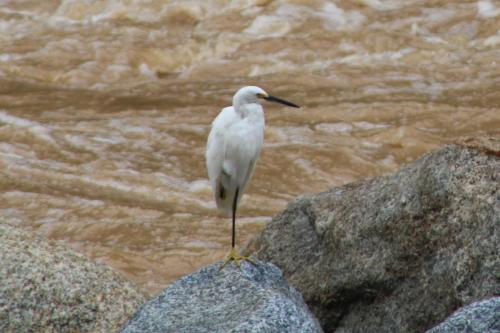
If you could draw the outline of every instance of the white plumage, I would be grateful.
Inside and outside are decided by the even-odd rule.
[[[263,108],[260,103],[263,99],[295,107],[299,107],[290,102],[271,96],[259,87],[248,86],[240,89],[233,97],[233,106],[224,108],[215,119],[212,124],[212,128],[208,137],[206,155],[207,170],[216,201],[217,207],[228,215],[232,214],[233,226],[232,251],[228,261],[234,260],[239,264],[239,259],[247,259],[237,256],[234,251],[235,241],[235,218],[237,206],[252,175],[255,164],[260,155],[264,137],[265,118]]]
[[[208,173],[218,208],[229,215],[232,211],[236,189],[238,188],[238,203],[253,172],[254,166],[260,154],[264,136],[265,119],[262,106],[257,103],[258,99],[241,104],[240,100],[251,92],[255,97],[257,93],[266,94],[262,89],[255,87],[244,87],[236,94],[233,100],[233,106],[224,108],[212,123],[212,129],[208,138],[206,157]]]

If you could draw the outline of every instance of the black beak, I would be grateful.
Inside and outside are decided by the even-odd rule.
[[[262,97],[266,100],[272,102],[274,102],[286,105],[292,107],[299,108],[301,107],[291,102],[281,99],[280,98],[269,95],[266,97]]]

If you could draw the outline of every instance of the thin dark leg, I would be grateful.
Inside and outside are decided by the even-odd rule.
[[[228,257],[220,268],[221,271],[229,262],[234,261],[238,267],[239,269],[240,265],[240,261],[244,260],[249,262],[254,265],[256,265],[256,263],[249,258],[244,256],[241,256],[237,254],[235,249],[236,229],[235,220],[236,222],[236,215],[238,198],[239,188],[236,188],[235,195],[232,208],[232,246],[231,251]]]
[[[236,236],[235,225],[236,216],[237,204],[239,188],[236,188],[235,196],[234,198],[232,210],[232,246],[233,250],[235,246],[235,240]]]

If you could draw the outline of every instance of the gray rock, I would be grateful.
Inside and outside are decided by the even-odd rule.
[[[428,331],[425,333],[500,333],[500,297],[496,297],[473,303],[458,310],[449,317],[442,323]]]
[[[0,221],[0,332],[59,332],[115,332],[138,306],[146,300],[144,294],[131,283],[121,278],[109,268],[95,264],[79,254],[33,233]]]
[[[442,149],[430,153],[393,174],[347,185],[314,195],[306,195],[297,199],[271,221],[249,249],[256,251],[260,259],[272,262],[282,269],[287,280],[301,292],[305,300],[326,331],[345,332],[422,332],[440,322],[455,309],[476,300],[500,294],[500,196],[499,192],[500,162],[498,151],[490,153],[457,146],[447,146]]]
[[[293,288],[288,285],[280,270],[272,264],[257,261],[257,267],[243,261],[240,270],[233,263],[220,270],[220,262],[203,268],[179,280],[142,306],[122,330],[121,333],[156,332],[194,333],[219,332],[322,332],[319,324],[309,311],[300,294]]]

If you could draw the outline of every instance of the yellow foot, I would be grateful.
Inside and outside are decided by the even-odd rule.
[[[243,261],[247,261],[254,265],[256,265],[256,263],[248,257],[244,256],[241,256],[237,254],[234,248],[232,248],[230,253],[226,260],[225,260],[223,264],[220,268],[221,271],[230,261],[234,261],[238,267],[239,269],[240,267],[240,261],[245,260]]]

